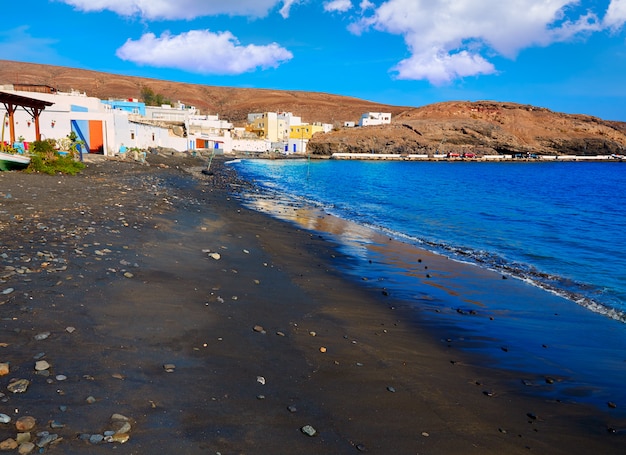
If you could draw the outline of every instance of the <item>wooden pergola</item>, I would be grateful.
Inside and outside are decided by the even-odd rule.
[[[15,133],[14,116],[15,110],[19,107],[21,107],[29,113],[30,113],[34,120],[35,124],[35,130],[36,140],[41,140],[41,136],[39,122],[39,117],[41,113],[45,108],[53,105],[54,103],[37,99],[0,91],[0,102],[3,103],[8,114],[10,133],[10,140],[11,144],[15,142]]]

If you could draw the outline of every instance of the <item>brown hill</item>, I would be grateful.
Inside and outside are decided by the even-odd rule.
[[[473,153],[477,155],[496,154],[600,155],[623,154],[626,149],[626,123],[605,121],[592,116],[557,113],[544,108],[518,104],[487,101],[473,102],[445,102],[407,110],[394,117],[391,125],[338,131],[314,137],[308,149],[312,154],[327,155],[334,152],[356,153],[425,154],[432,155],[436,153]]]
[[[51,86],[61,91],[77,90],[99,98],[140,98],[142,89],[147,87],[169,99],[198,107],[204,113],[216,114],[238,125],[243,125],[251,112],[286,111],[302,117],[303,122],[333,123],[338,129],[328,134],[317,134],[309,143],[308,150],[315,155],[329,155],[334,152],[371,153],[430,154],[448,152],[486,154],[554,154],[593,155],[624,154],[626,150],[626,123],[606,121],[592,116],[557,113],[544,108],[513,103],[489,101],[469,102],[443,102],[416,108],[380,104],[350,97],[314,92],[222,87],[192,84],[128,76],[64,67],[0,60],[0,84],[41,84]],[[357,121],[364,112],[392,112],[392,125],[357,128],[340,128],[347,121]]]
[[[120,75],[65,67],[0,60],[0,84],[37,84],[48,85],[60,91],[68,92],[73,89],[101,99],[118,98],[140,98],[142,89],[146,87],[172,101],[178,101],[197,107],[205,114],[215,114],[238,125],[242,125],[247,119],[248,112],[291,112],[307,123],[320,122],[342,125],[346,121],[357,121],[364,112],[391,112],[393,116],[399,114],[408,108],[380,104],[350,97],[314,92],[223,87],[192,84]]]

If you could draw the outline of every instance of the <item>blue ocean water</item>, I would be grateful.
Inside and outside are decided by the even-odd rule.
[[[366,161],[304,160],[243,160],[232,164],[244,177],[257,183],[261,193],[269,200],[290,205],[310,205],[336,216],[373,229],[405,242],[523,279],[568,299],[574,304],[626,323],[626,173],[626,166],[622,163],[590,162],[538,162],[521,163]]]

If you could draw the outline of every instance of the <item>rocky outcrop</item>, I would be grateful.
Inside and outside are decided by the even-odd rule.
[[[626,151],[626,125],[621,122],[609,122],[591,116],[556,113],[544,108],[518,104],[484,101],[480,102],[451,102],[439,103],[409,110],[393,118],[390,125],[342,129],[326,134],[314,135],[307,148],[312,155],[327,156],[333,153],[422,154],[453,153],[473,153],[478,156],[504,154],[571,155],[599,155],[622,154]]]

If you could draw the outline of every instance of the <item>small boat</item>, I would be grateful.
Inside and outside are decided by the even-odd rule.
[[[4,171],[19,170],[27,168],[30,162],[30,157],[26,156],[8,153],[0,152],[0,171]]]

